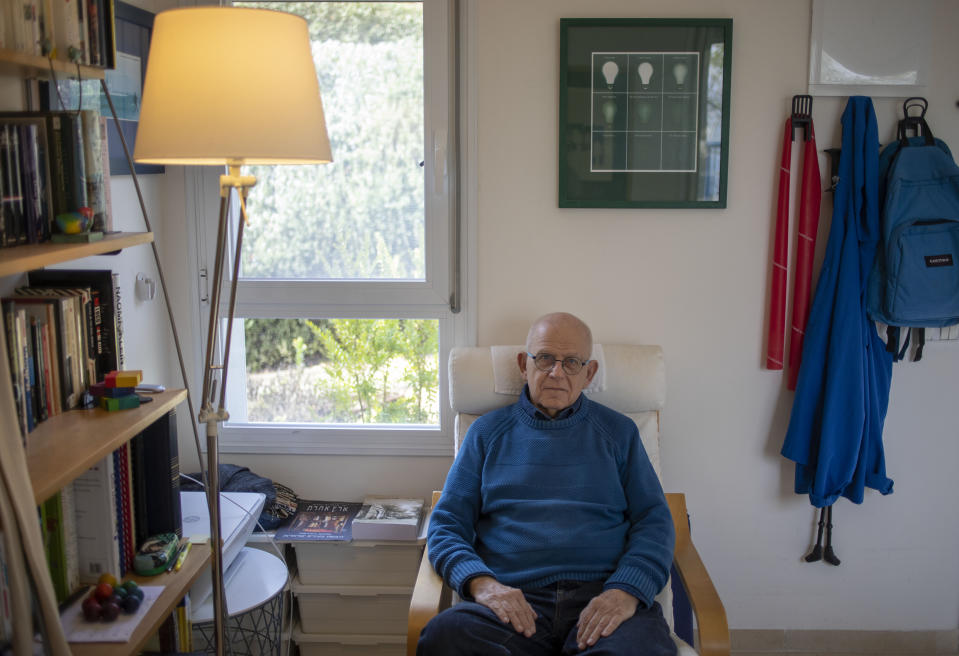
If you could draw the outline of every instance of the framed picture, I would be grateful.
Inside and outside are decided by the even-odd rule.
[[[809,94],[816,96],[837,96],[866,95],[874,97],[905,97],[925,94],[931,82],[932,41],[928,36],[934,31],[935,4],[927,0],[910,3],[909,12],[902,12],[897,0],[813,0],[810,40]],[[868,15],[869,21],[861,20]]]
[[[143,87],[154,17],[151,12],[117,1],[115,10],[116,44],[116,69],[106,71],[106,85],[110,92],[119,120],[119,127],[115,124],[105,94],[100,93],[100,113],[107,118],[111,175],[131,174],[117,131],[118,127],[122,132],[132,157],[134,149]],[[135,164],[137,175],[165,172],[163,165]]]
[[[726,208],[732,31],[732,19],[561,19],[559,126],[559,206],[570,208]]]

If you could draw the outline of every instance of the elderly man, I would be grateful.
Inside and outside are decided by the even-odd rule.
[[[597,655],[669,655],[677,652],[655,596],[667,581],[674,540],[671,516],[661,486],[642,445],[635,423],[625,416],[586,398],[582,393],[599,370],[597,361],[591,360],[592,338],[588,326],[573,315],[557,312],[537,319],[528,333],[525,352],[516,357],[526,385],[517,403],[484,415],[472,424],[446,481],[442,497],[433,512],[428,535],[429,558],[435,569],[465,600],[433,618],[423,630],[417,650],[421,656],[590,654]]]

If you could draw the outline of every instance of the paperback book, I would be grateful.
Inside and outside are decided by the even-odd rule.
[[[298,501],[296,512],[289,523],[277,528],[275,535],[276,541],[349,541],[352,537],[352,523],[363,504],[356,502],[302,500]]]
[[[424,503],[422,499],[414,499],[375,497],[365,497],[362,507],[353,522],[353,540],[417,540],[420,522]]]

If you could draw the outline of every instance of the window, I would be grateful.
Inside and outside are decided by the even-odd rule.
[[[221,443],[236,451],[262,452],[448,454],[451,421],[447,414],[445,360],[464,319],[450,310],[453,203],[450,134],[453,80],[450,0],[415,2],[234,2],[235,6],[276,9],[302,15],[308,21],[334,159],[333,165],[245,167],[258,181],[248,200],[249,223],[244,232],[226,402],[230,418],[221,432]],[[206,244],[214,244],[213,220],[197,222]],[[201,273],[211,263],[200,254]]]

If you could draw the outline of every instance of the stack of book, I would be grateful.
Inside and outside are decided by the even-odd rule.
[[[77,63],[110,68],[115,68],[114,7],[113,0],[79,0],[48,2],[40,0],[16,0],[16,2],[4,2],[0,8],[0,47],[35,56],[47,56]]]
[[[119,577],[131,571],[137,547],[150,536],[167,532],[182,535],[179,489],[179,469],[175,410],[171,411],[40,505],[41,525],[47,560],[58,601],[64,600],[81,585],[94,584],[104,572]]]
[[[108,372],[122,368],[122,316],[117,275],[108,270],[34,270],[28,274],[29,285],[16,290],[14,296],[0,298],[10,369],[23,440],[42,421],[80,405],[85,391],[93,382],[104,379]]]
[[[90,240],[112,230],[112,213],[109,189],[109,158],[105,120],[95,110],[83,110],[78,112],[56,111],[34,112],[0,112],[0,248],[51,241],[55,234],[61,234],[59,241]],[[82,233],[83,238],[65,234],[56,226],[55,217],[77,212],[88,207],[93,217],[91,229]]]

